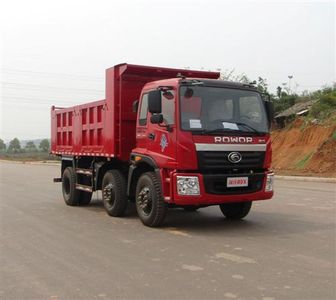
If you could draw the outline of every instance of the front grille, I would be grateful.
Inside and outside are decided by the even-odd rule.
[[[227,177],[235,177],[233,176],[224,175],[218,174],[203,174],[204,185],[207,193],[212,194],[217,194],[221,195],[226,194],[226,195],[235,194],[240,194],[251,193],[259,191],[262,189],[265,174],[239,174],[239,177],[248,177],[248,187],[227,187]]]
[[[247,170],[254,169],[262,169],[264,161],[265,155],[265,151],[241,151],[242,158],[239,163],[231,163],[228,159],[228,155],[233,151],[198,151],[197,153],[198,157],[199,169],[203,171],[216,171],[234,169],[243,169]]]

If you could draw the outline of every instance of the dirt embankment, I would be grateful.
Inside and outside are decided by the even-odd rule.
[[[336,124],[323,124],[304,126],[304,121],[301,119],[296,119],[289,128],[273,131],[272,135],[273,151],[273,166],[277,174],[296,175],[310,175],[332,177],[336,177]]]

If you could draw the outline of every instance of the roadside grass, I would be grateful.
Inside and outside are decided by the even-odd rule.
[[[309,161],[312,156],[314,152],[309,152],[311,153],[306,154],[302,159],[296,162],[295,167],[295,168],[300,170],[304,168]]]
[[[336,139],[336,131],[334,131],[331,137],[331,138],[334,142]]]
[[[301,132],[305,130],[305,129],[313,124],[315,124],[321,125],[327,127],[336,125],[336,108],[331,108],[333,109],[329,109],[323,113],[326,115],[321,119],[317,119],[313,116],[310,114],[302,118],[303,121],[299,128]],[[314,121],[316,121],[318,122],[314,123]],[[336,136],[336,133],[334,133],[335,134]]]
[[[26,152],[24,153],[0,153],[0,159],[2,160],[21,161],[59,161],[59,157],[57,157],[48,153],[42,152],[34,152],[28,153],[30,152]]]

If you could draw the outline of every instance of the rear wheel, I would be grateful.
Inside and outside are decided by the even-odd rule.
[[[147,226],[154,227],[160,226],[163,222],[165,217],[167,208],[166,207],[161,190],[161,186],[159,180],[154,172],[146,172],[139,178],[136,189],[136,206],[137,212],[143,224]]]
[[[252,202],[241,202],[237,203],[234,203],[222,204],[221,203],[220,208],[224,216],[229,219],[241,219],[247,216],[251,208],[252,204]]]
[[[110,170],[105,173],[102,183],[103,200],[103,204],[107,213],[111,216],[115,217],[119,217],[125,214],[128,202],[126,195],[126,182],[125,178],[122,173],[118,170]]]
[[[63,171],[62,178],[62,191],[64,200],[67,205],[72,206],[77,206],[79,203],[80,193],[76,188],[76,175],[72,167],[68,167]]]
[[[70,206],[87,205],[91,202],[92,192],[88,192],[80,191],[76,189],[76,175],[73,168],[71,167],[67,167],[64,171],[62,177],[62,191],[64,200],[66,204]]]

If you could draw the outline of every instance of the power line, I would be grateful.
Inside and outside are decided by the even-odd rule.
[[[43,105],[44,103],[48,103],[51,105],[55,105],[55,102],[68,105],[73,105],[82,104],[83,102],[83,100],[82,99],[74,100],[69,100],[69,99],[66,101],[59,100],[53,97],[45,98],[34,97],[20,96],[11,95],[7,96],[3,96],[1,100],[0,98],[0,104],[1,102],[6,103],[4,102],[10,102],[5,100],[7,99],[13,99],[14,101],[9,101],[12,102],[17,102],[21,103],[21,101],[15,101],[16,100],[22,99],[23,100],[28,100],[34,101],[35,104],[36,102],[37,101],[42,101]],[[91,102],[100,101],[104,99],[97,99],[95,100],[89,101],[87,102]],[[33,102],[29,102],[27,103],[31,103]]]
[[[45,103],[41,102],[0,102],[0,105],[7,106],[25,107],[38,106],[46,106],[50,108],[52,106],[56,104]],[[76,104],[70,104],[60,103],[56,106],[62,106],[69,107],[76,106]]]
[[[86,75],[82,75],[65,73],[57,73],[47,72],[35,71],[19,69],[4,68],[0,68],[0,70],[4,73],[15,73],[20,74],[24,76],[29,76],[33,74],[35,75],[33,76],[43,76],[62,77],[62,78],[66,76],[67,77],[80,78],[84,80],[104,80],[104,77],[99,77]]]
[[[74,88],[70,88],[57,86],[49,86],[34,84],[27,84],[23,83],[9,82],[1,81],[2,84],[5,85],[9,86],[11,88],[20,89],[37,90],[41,91],[41,87],[42,88],[45,90],[50,89],[48,90],[67,91],[77,91],[95,93],[104,93],[104,91],[103,90],[93,89]]]
[[[40,102],[30,103],[31,102],[13,103],[9,102],[3,103],[0,102],[0,108],[8,106],[16,108],[25,108],[37,110],[50,110],[50,109],[54,104],[44,103]],[[59,106],[66,108],[68,108],[79,105],[77,104],[66,104],[60,103],[56,106],[60,107]]]

